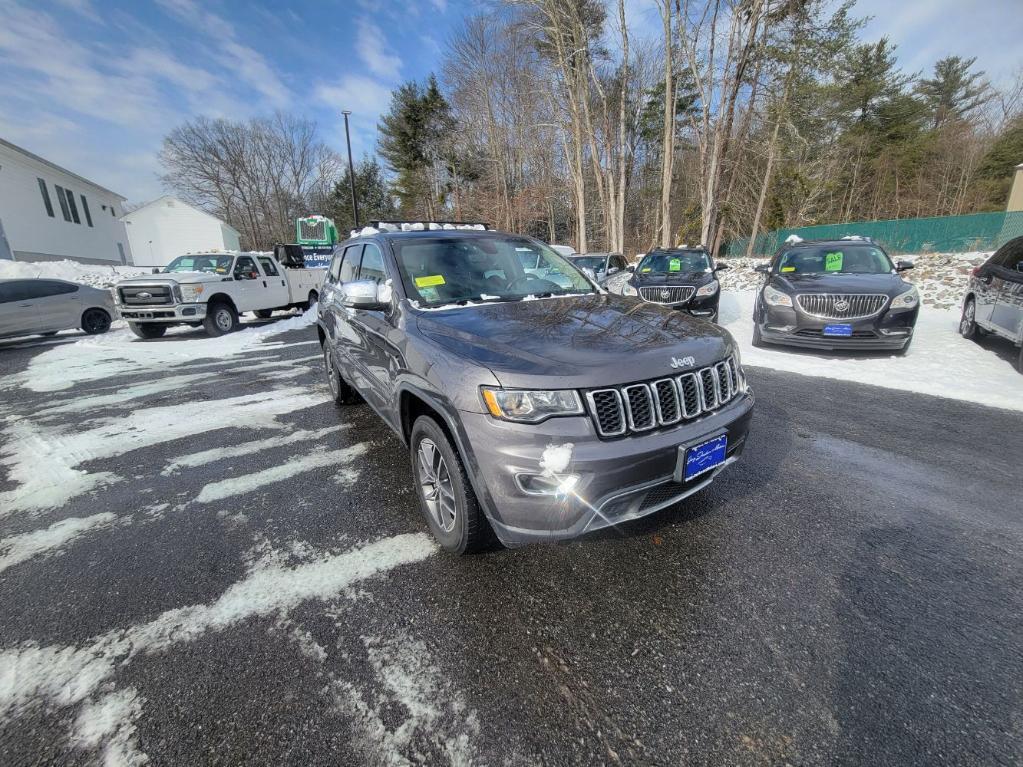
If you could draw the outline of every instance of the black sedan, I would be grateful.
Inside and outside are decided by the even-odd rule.
[[[619,280],[609,279],[605,285],[609,291],[627,296],[637,296],[644,301],[661,304],[713,322],[717,321],[720,290],[717,272],[728,269],[727,265],[714,265],[708,252],[702,248],[655,249],[645,255],[632,274]]]
[[[768,264],[756,268],[768,276],[756,298],[753,343],[757,347],[769,343],[823,349],[892,350],[903,354],[910,346],[921,300],[915,287],[902,279],[899,273],[913,267],[908,261],[894,264],[884,250],[870,240],[844,239],[831,241],[806,241],[785,245]]]

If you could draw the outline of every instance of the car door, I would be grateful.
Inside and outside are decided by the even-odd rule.
[[[997,288],[991,319],[991,325],[995,332],[1006,337],[1015,342],[1020,342],[1023,323],[1023,238],[1019,238],[1003,246],[1001,260],[994,266],[995,276],[992,285]]]
[[[256,258],[263,274],[261,280],[264,287],[264,308],[275,308],[287,306],[290,302],[290,293],[287,279],[273,258],[266,256]]]
[[[80,326],[82,310],[78,284],[57,280],[35,280],[30,287],[35,305],[36,320],[38,324],[38,332],[52,332]]]
[[[341,289],[344,284],[357,280],[364,246],[361,242],[345,248],[339,259],[335,260],[325,282],[324,294],[321,300],[324,323],[333,348],[335,361],[344,378],[362,393],[370,386],[365,367],[365,355],[362,349],[364,342],[363,335],[353,323],[356,316],[356,310],[343,306],[341,299]]]
[[[269,307],[263,304],[264,293],[265,289],[261,283],[263,276],[259,270],[255,261],[251,256],[237,256],[232,275],[235,282],[234,298],[237,310],[243,312]]]
[[[34,302],[29,297],[28,286],[33,280],[9,280],[0,282],[0,337],[8,337],[26,335],[34,332],[37,325]]]

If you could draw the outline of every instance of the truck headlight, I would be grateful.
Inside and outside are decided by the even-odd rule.
[[[919,294],[916,287],[912,287],[908,290],[892,299],[890,308],[891,310],[910,309],[916,306],[919,302]]]
[[[791,296],[768,285],[763,289],[763,296],[766,303],[771,306],[779,306],[792,307],[793,304]]]
[[[527,423],[537,423],[554,416],[579,415],[585,413],[577,391],[571,390],[526,390],[483,387],[482,394],[489,411],[494,417],[506,420]]]
[[[697,296],[710,296],[715,294],[719,287],[719,282],[715,279],[705,285],[698,288],[695,294]]]
[[[204,286],[201,284],[183,284],[178,287],[179,300],[184,303],[191,303],[196,302],[204,291]]]

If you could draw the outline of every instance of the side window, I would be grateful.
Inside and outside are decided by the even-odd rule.
[[[60,295],[73,293],[78,291],[78,286],[69,282],[44,280],[40,282],[41,297]]]
[[[17,300],[17,287],[19,283],[15,281],[0,281],[0,304],[11,303]]]
[[[326,280],[328,282],[335,283],[337,282],[343,258],[343,250],[339,248],[335,248],[330,266],[329,266]]]
[[[45,181],[41,178],[37,178],[45,209],[49,217],[54,218],[55,216],[49,193]]]
[[[66,191],[60,186],[55,184],[55,189],[57,196],[59,205],[61,209],[63,218],[67,223],[72,221],[67,202]]]
[[[991,259],[991,265],[998,266],[1010,271],[1018,272],[1023,271],[1023,238],[1019,238],[1004,245]]]
[[[234,275],[235,279],[257,279],[259,275],[255,262],[250,256],[241,256],[237,258],[234,269]]]
[[[365,244],[361,267],[359,271],[359,280],[366,280],[370,279],[380,283],[386,281],[386,273],[384,267],[382,255],[378,247],[371,243]]]
[[[279,273],[272,259],[264,257],[259,259],[259,261],[264,271],[267,276],[279,276]]]
[[[341,264],[338,281],[344,283],[354,281],[358,272],[359,264],[362,256],[363,244],[350,246],[345,250],[343,260]]]

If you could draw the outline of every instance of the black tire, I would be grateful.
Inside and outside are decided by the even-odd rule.
[[[267,319],[272,316],[273,310],[267,309],[257,310],[254,313],[257,318],[262,319]]]
[[[759,348],[763,348],[765,344],[762,338],[759,322],[755,321],[752,342],[752,346]]]
[[[355,403],[360,399],[357,393],[343,378],[331,357],[328,346],[324,344],[322,349],[323,353],[324,369],[327,376],[332,399],[336,406],[342,406]]]
[[[218,337],[237,330],[238,326],[238,314],[232,305],[224,301],[218,301],[208,307],[206,317],[203,323],[206,334],[211,337]]]
[[[459,455],[438,423],[431,416],[420,416],[413,426],[410,440],[412,469],[421,509],[433,534],[445,551],[460,555],[480,552],[493,546],[494,538],[490,525],[478,502]],[[441,466],[451,495],[439,491],[440,482],[433,484],[433,494],[440,510],[441,497],[449,498],[450,509],[438,511],[440,517],[450,522],[450,528],[442,527],[428,503],[428,496],[431,492],[431,480],[428,474],[429,469],[421,463],[420,448],[428,441],[443,462],[432,467],[440,475]]]
[[[112,320],[111,316],[105,310],[97,308],[90,308],[83,313],[81,320],[81,328],[86,334],[95,335],[105,333],[109,330]]]
[[[306,309],[315,307],[318,301],[318,293],[315,291],[310,291],[306,305]]]
[[[967,299],[964,304],[961,318],[959,328],[960,335],[968,340],[976,340],[980,337],[979,328],[976,323],[976,305],[975,301],[972,297]]]
[[[167,329],[167,325],[159,324],[137,323],[129,322],[128,325],[130,330],[137,336],[144,339],[153,339],[163,337]]]

